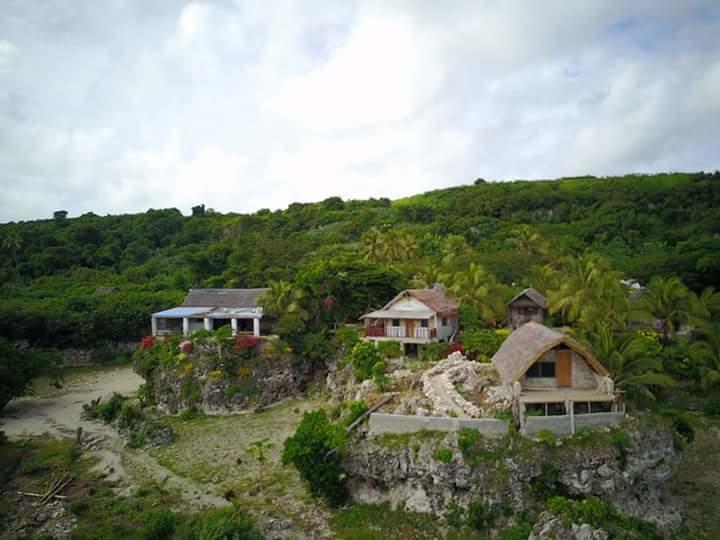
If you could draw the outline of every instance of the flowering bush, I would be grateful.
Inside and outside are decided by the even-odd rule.
[[[255,355],[260,352],[260,345],[261,341],[259,337],[253,336],[239,336],[235,338],[235,349],[239,350],[241,355],[247,358]]]
[[[141,350],[145,350],[150,348],[154,345],[155,341],[155,336],[150,335],[144,337],[141,342],[140,347]]]
[[[187,354],[191,353],[193,350],[193,345],[192,341],[188,340],[187,340],[180,342],[180,349],[182,353]]]
[[[224,374],[223,371],[219,370],[214,370],[209,372],[208,376],[212,378],[218,379],[223,378]]]
[[[443,354],[446,357],[453,353],[458,352],[464,354],[465,350],[463,345],[458,343],[453,343],[448,345]]]

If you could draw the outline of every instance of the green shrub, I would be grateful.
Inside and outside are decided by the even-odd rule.
[[[445,345],[441,343],[427,343],[420,346],[420,356],[422,360],[434,362],[439,361],[445,348]]]
[[[322,331],[317,333],[306,333],[302,338],[300,342],[300,352],[306,357],[315,360],[323,361],[333,359],[336,354],[336,349],[331,339]]]
[[[433,455],[435,459],[444,463],[448,463],[452,461],[453,455],[452,451],[447,448],[437,448]]]
[[[552,512],[564,517],[565,525],[569,526],[573,523],[587,523],[596,528],[601,528],[607,530],[612,538],[636,539],[648,540],[661,538],[655,525],[637,518],[625,515],[617,511],[612,505],[595,497],[591,496],[580,501],[568,499],[563,497],[552,497],[548,503],[548,509]]]
[[[536,434],[535,438],[539,443],[550,447],[555,446],[557,438],[555,434],[551,431],[547,430],[541,430]]]
[[[351,364],[357,379],[362,381],[373,377],[373,369],[376,364],[382,360],[373,342],[367,342],[363,341],[357,343],[353,348],[349,358]]]
[[[351,401],[348,407],[349,410],[348,415],[344,420],[344,425],[348,426],[368,411],[368,407],[364,401]]]
[[[95,404],[88,403],[83,405],[83,417],[92,420],[100,420],[106,423],[111,423],[117,418],[123,406],[123,402],[127,399],[119,393],[114,393],[108,401],[100,401],[99,403]]]
[[[617,453],[617,460],[621,470],[624,470],[627,464],[627,461],[631,440],[628,434],[624,431],[620,429],[617,429],[612,431],[610,439],[612,445],[615,449]]]
[[[508,335],[507,331],[499,330],[495,331],[491,330],[476,329],[467,331],[463,334],[462,342],[466,354],[471,358],[483,362],[489,362],[492,357],[500,347]]]
[[[7,444],[8,440],[8,439],[4,431],[0,430],[0,447],[1,447]]]
[[[194,405],[184,409],[179,413],[178,418],[184,421],[189,421],[205,415]]]
[[[451,501],[447,506],[447,509],[444,516],[447,524],[453,528],[458,529],[463,527],[465,523],[465,511],[462,507]]]
[[[720,417],[720,396],[714,396],[708,400],[704,410],[707,415]]]
[[[123,429],[132,429],[143,421],[145,417],[139,406],[125,402],[122,406],[118,415],[118,428]]]
[[[357,329],[347,326],[340,326],[334,330],[333,340],[335,343],[337,348],[344,354],[349,354],[353,348],[360,340],[360,334]]]
[[[341,466],[341,458],[336,449],[345,443],[345,434],[342,428],[331,423],[323,410],[305,413],[295,433],[284,442],[282,457],[283,464],[293,464],[308,487],[311,495],[325,499],[331,506],[337,506],[347,501],[348,495]]]
[[[466,519],[467,525],[478,531],[483,531],[491,527],[494,522],[495,518],[494,514],[480,501],[472,501],[467,510]]]
[[[531,523],[522,523],[500,531],[497,537],[497,540],[527,540],[530,536],[532,532],[533,526]]]
[[[142,536],[143,540],[169,540],[173,538],[178,521],[178,516],[173,512],[167,509],[156,509],[144,512],[143,517],[143,527]]]
[[[403,352],[401,342],[393,340],[385,341],[378,342],[377,346],[379,354],[385,359],[396,358],[401,357]]]

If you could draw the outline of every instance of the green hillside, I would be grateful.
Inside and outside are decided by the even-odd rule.
[[[395,201],[382,198],[349,202],[334,197],[318,203],[292,205],[281,211],[262,210],[250,215],[214,213],[185,218],[178,209],[150,210],[143,214],[100,217],[91,213],[75,218],[0,224],[0,300],[0,336],[28,340],[42,346],[92,345],[107,340],[138,339],[149,331],[148,313],[180,301],[188,287],[256,287],[280,280],[294,282],[308,293],[310,303],[330,299],[331,307],[322,320],[354,319],[363,309],[382,302],[389,291],[413,282],[419,284],[479,266],[506,293],[525,285],[537,285],[539,267],[558,264],[562,256],[594,251],[625,276],[646,282],[653,276],[677,276],[696,293],[720,281],[720,173],[669,174],[492,183],[479,180],[473,185],[438,190]],[[97,287],[118,287],[119,292],[110,295],[95,292]]]

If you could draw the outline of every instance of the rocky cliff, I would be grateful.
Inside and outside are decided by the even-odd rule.
[[[195,347],[192,351],[177,355],[176,360],[153,369],[148,376],[148,397],[163,411],[174,414],[186,408],[195,408],[211,415],[224,414],[259,408],[303,392],[315,375],[323,375],[324,367],[288,352],[264,351],[252,356],[243,356],[230,349],[223,349],[212,343]]]
[[[671,500],[666,486],[678,457],[673,444],[672,431],[660,424],[649,425],[629,419],[621,429],[581,433],[560,442],[547,438],[540,442],[513,435],[494,440],[462,429],[459,433],[421,433],[413,435],[397,435],[369,436],[350,445],[345,455],[344,465],[353,497],[359,501],[373,503],[388,502],[405,510],[443,515],[452,503],[463,507],[480,500],[488,509],[509,515],[540,508],[540,502],[553,495],[576,496],[594,496],[611,503],[623,512],[653,521],[663,530],[674,528],[681,520],[680,513]]]

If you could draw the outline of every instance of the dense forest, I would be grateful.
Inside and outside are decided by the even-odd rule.
[[[573,264],[592,263],[604,272],[648,284],[653,276],[667,279],[674,275],[698,297],[709,287],[720,282],[720,173],[707,173],[568,178],[549,181],[486,182],[480,178],[471,185],[438,190],[394,201],[385,198],[345,201],[335,196],[318,203],[295,203],[280,211],[261,210],[249,215],[216,213],[198,205],[188,217],[176,209],[151,210],[137,215],[97,216],[91,212],[72,219],[59,212],[51,219],[0,225],[0,336],[44,347],[97,346],[106,342],[136,340],[149,332],[149,313],[179,303],[189,287],[255,287],[272,285],[302,292],[305,308],[317,322],[352,321],[368,308],[382,304],[394,292],[410,284],[416,286],[443,281],[465,305],[477,307],[475,317],[487,327],[503,323],[503,304],[516,290],[531,285],[548,294],[559,288]],[[556,302],[558,314],[567,322],[578,316]]]

